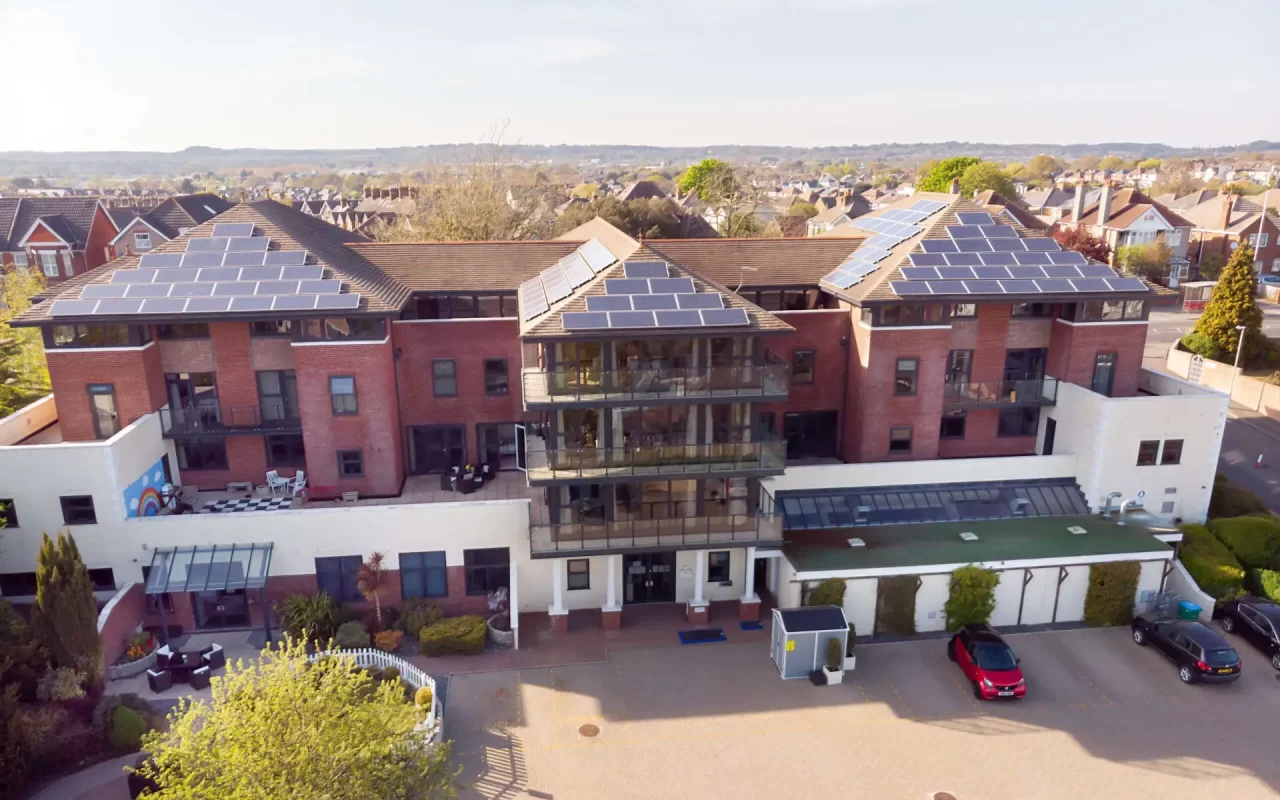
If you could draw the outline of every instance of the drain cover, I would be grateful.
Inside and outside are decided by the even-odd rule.
[[[933,794],[933,800],[957,800],[956,796],[951,793],[947,792],[938,792]]]
[[[584,724],[577,729],[580,736],[588,738],[593,738],[599,735],[600,731],[599,727],[593,724]]]

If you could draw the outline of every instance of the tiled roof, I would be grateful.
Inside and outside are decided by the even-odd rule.
[[[1108,220],[1098,221],[1099,200],[1086,208],[1080,222],[1084,225],[1121,229],[1125,229],[1149,210],[1156,210],[1172,227],[1193,227],[1190,222],[1166,206],[1157,202],[1136,189],[1123,189],[1113,192]]]
[[[358,242],[348,245],[349,249],[412,291],[516,291],[522,282],[533,277],[579,247],[582,241],[512,241],[389,243]]]
[[[43,217],[62,217],[61,228],[55,228],[61,236],[78,248],[83,248],[87,240],[99,201],[98,197],[50,197],[46,198],[18,198],[10,200],[0,200],[0,251],[16,250],[18,241],[25,236],[37,219]],[[6,226],[6,216],[10,217]]]
[[[844,261],[857,247],[859,240],[844,238],[806,238],[802,239],[698,239],[646,240],[643,246],[667,260],[691,270],[701,277],[731,287],[740,285],[763,286],[817,285],[819,279]]]
[[[1199,204],[1182,209],[1179,213],[1198,230],[1223,231],[1222,218],[1224,198],[1216,193]],[[1225,231],[1234,234],[1255,233],[1260,220],[1261,206],[1248,198],[1239,197],[1234,199],[1229,221]],[[1280,227],[1273,215],[1268,215],[1274,224]]]

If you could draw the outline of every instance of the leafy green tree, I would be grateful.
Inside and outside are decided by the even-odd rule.
[[[1226,260],[1220,255],[1214,254],[1202,258],[1197,265],[1197,272],[1200,280],[1216,280],[1220,275]]]
[[[399,682],[375,681],[341,657],[322,658],[310,665],[304,644],[289,638],[279,650],[265,649],[255,664],[229,663],[224,677],[214,679],[211,700],[182,700],[169,717],[169,731],[154,731],[143,737],[143,749],[153,754],[136,772],[159,785],[159,791],[147,796],[160,800],[290,800],[302,797],[348,800],[395,798],[406,800],[445,800],[456,797],[456,770],[449,764],[450,743],[432,744],[429,732],[418,727],[427,711],[407,702]]]
[[[556,229],[558,233],[564,233],[598,216],[633,237],[658,238],[687,238],[698,235],[706,230],[705,223],[685,215],[680,207],[671,198],[647,198],[623,202],[614,196],[610,195],[585,203],[577,203],[568,207],[560,217]]]
[[[1261,350],[1266,343],[1261,331],[1262,314],[1256,303],[1253,248],[1243,243],[1232,254],[1223,268],[1211,298],[1197,322],[1193,332],[1207,336],[1219,348],[1224,361],[1234,360],[1239,339],[1238,325],[1245,325],[1244,351],[1242,357],[1247,359]]]
[[[1162,165],[1163,161],[1159,158],[1150,158],[1139,161],[1136,166],[1142,169],[1159,169]]]
[[[940,162],[929,162],[926,166],[933,164],[926,174],[923,166],[916,187],[919,191],[938,192],[945,193],[950,191],[952,181],[960,178],[971,167],[982,162],[978,157],[961,156],[947,159]]]
[[[1110,263],[1111,250],[1103,239],[1092,235],[1085,228],[1061,228],[1054,231],[1052,236],[1060,245],[1066,249],[1081,253],[1091,260],[1103,263]]]
[[[572,196],[587,199],[592,198],[596,193],[598,189],[598,184],[591,182],[578,184],[571,192]]]
[[[995,607],[995,589],[1000,580],[999,574],[993,570],[979,567],[975,565],[967,565],[952,571],[950,579],[950,595],[944,607],[947,618],[947,629],[951,631],[959,630],[963,625],[973,623],[987,623]]]
[[[689,167],[678,179],[677,185],[683,194],[693,193],[706,202],[711,202],[705,193],[709,190],[712,183],[722,179],[723,173],[732,171],[731,165],[721,160],[712,158],[705,158]]]
[[[1239,196],[1252,196],[1262,194],[1267,188],[1248,180],[1241,180],[1226,185],[1221,188],[1223,192]]]
[[[36,576],[37,585],[36,602],[32,609],[32,629],[36,638],[49,652],[56,667],[69,667],[83,672],[92,684],[102,681],[102,644],[97,629],[97,606],[92,584],[73,537],[69,533],[59,532],[56,542],[44,533],[38,557]]]
[[[1092,155],[1087,155],[1079,158],[1072,162],[1072,167],[1077,170],[1090,170],[1097,169],[1101,160],[1100,156]]]
[[[1165,242],[1156,242],[1148,245],[1133,245],[1119,247],[1116,252],[1116,265],[1124,272],[1145,278],[1150,281],[1155,281],[1167,275],[1173,255],[1172,249]]]
[[[1112,171],[1123,167],[1126,163],[1123,159],[1116,156],[1108,156],[1101,159],[1098,164],[1097,168],[1106,171]]]
[[[802,216],[806,219],[816,216],[819,212],[816,206],[807,202],[797,200],[790,205],[787,211],[787,215],[792,216]]]
[[[34,296],[45,288],[44,277],[36,270],[25,270],[13,267],[3,273],[3,305],[0,309],[0,417],[6,416],[50,392],[50,380],[39,329],[10,327],[9,321],[28,309]]]
[[[1013,199],[1017,197],[1017,192],[1012,180],[1008,174],[1001,170],[997,164],[983,161],[968,167],[962,174],[960,178],[960,188],[963,195],[971,197],[981,191],[992,190],[998,193],[1007,199]]]

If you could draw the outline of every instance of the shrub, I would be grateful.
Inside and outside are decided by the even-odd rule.
[[[377,632],[373,636],[374,646],[386,652],[393,652],[397,651],[401,643],[404,633],[398,630],[385,630]],[[384,616],[386,612],[384,609]]]
[[[950,580],[950,594],[944,608],[947,616],[947,630],[954,631],[969,623],[986,623],[994,610],[995,602],[994,593],[1001,577],[993,570],[985,569],[972,564],[953,570]]]
[[[335,644],[344,649],[357,649],[369,647],[370,637],[363,623],[356,620],[352,620],[339,625],[335,637]]]
[[[423,654],[429,656],[438,656],[455,654],[478,655],[484,651],[486,636],[485,619],[479,615],[468,615],[459,617],[445,619],[421,629],[419,636],[420,649]]]
[[[1218,360],[1221,350],[1212,338],[1200,333],[1192,332],[1182,338],[1181,343],[1184,349],[1209,360]]]
[[[414,698],[415,705],[429,709],[432,701],[432,689],[428,686],[423,686],[416,691]]]
[[[1259,596],[1268,598],[1276,602],[1280,602],[1280,571],[1261,569],[1253,571],[1253,580],[1255,591]]]
[[[827,640],[826,665],[828,670],[833,672],[841,669],[843,664],[843,660],[840,640],[836,638],[831,638]]]
[[[383,620],[382,625],[382,630],[398,630],[398,626],[401,615],[400,609],[394,606],[387,606],[382,609]]]
[[[1181,527],[1184,537],[1178,552],[1180,560],[1201,590],[1218,600],[1230,599],[1242,593],[1245,575],[1244,571],[1230,550],[1203,525],[1185,524]]]
[[[95,731],[104,738],[110,735],[115,711],[118,707],[126,707],[134,711],[149,725],[155,713],[145,699],[133,692],[119,695],[103,695],[95,707],[92,714],[92,724]]]
[[[832,605],[837,606],[842,606],[847,583],[843,579],[831,578],[822,581],[809,592],[805,605],[812,606]]]
[[[78,718],[62,706],[54,704],[38,706],[28,709],[26,713],[28,728],[31,775],[41,775],[67,771],[87,757],[102,750],[104,742],[88,723]]]
[[[1135,598],[1137,591],[1140,569],[1139,562],[1116,562],[1091,565],[1089,583],[1084,606],[1084,620],[1092,625],[1105,626],[1127,625],[1132,621]]]
[[[312,642],[327,643],[334,635],[337,625],[337,604],[333,598],[326,593],[321,592],[313,596],[300,594],[289,595],[276,608],[284,633],[296,639],[302,639],[304,631]]]
[[[915,631],[915,610],[916,596],[919,586],[917,576],[903,576],[881,577],[878,581],[878,594],[875,625],[875,633],[890,635],[913,635]]]
[[[115,709],[110,736],[110,741],[113,747],[124,750],[137,750],[142,737],[147,731],[147,724],[143,717],[131,708],[121,705]]]
[[[48,670],[40,680],[37,689],[37,698],[41,701],[48,702],[52,701],[59,702],[79,699],[87,696],[83,686],[85,679],[84,673],[70,667],[59,667]]]
[[[382,672],[381,679],[385,682],[398,682],[400,679],[400,671],[395,667],[387,667]]]
[[[1207,526],[1214,535],[1227,546],[1243,566],[1250,568],[1267,569],[1280,569],[1280,521],[1273,517],[1244,516],[1209,520]]]
[[[9,685],[0,690],[0,785],[16,796],[24,784],[31,765],[30,727],[26,716],[19,711],[18,694],[17,686]]]
[[[98,610],[92,583],[73,537],[60,531],[55,542],[44,533],[37,560],[36,585],[36,602],[32,610],[32,630],[35,638],[50,652],[54,665],[82,670],[82,676],[96,685],[102,680],[102,642],[97,629]]]
[[[1231,483],[1225,476],[1219,473],[1215,476],[1208,514],[1209,519],[1224,517],[1235,517],[1258,514],[1270,515],[1270,511],[1266,504],[1254,493]]]
[[[422,628],[435,624],[442,620],[444,616],[443,610],[436,604],[423,598],[412,598],[404,603],[400,617],[398,621],[400,630],[412,638],[417,639]]]

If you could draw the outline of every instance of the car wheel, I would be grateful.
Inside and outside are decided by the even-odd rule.
[[[1272,656],[1271,660],[1271,664],[1276,670],[1280,670],[1280,652]]]
[[[1140,628],[1134,628],[1132,631],[1132,635],[1134,642],[1140,646],[1146,646],[1145,634]]]
[[[1235,621],[1230,615],[1222,617],[1220,624],[1223,630],[1228,633],[1234,633],[1235,627]]]
[[[957,661],[956,650],[956,641],[954,637],[948,642],[947,651],[948,659],[953,662]]]
[[[1189,666],[1183,665],[1179,670],[1179,676],[1183,683],[1189,684],[1193,682],[1195,678],[1194,674]]]
[[[979,683],[975,681],[972,685],[973,685],[973,693],[975,698],[980,700],[983,699],[981,689]]]

